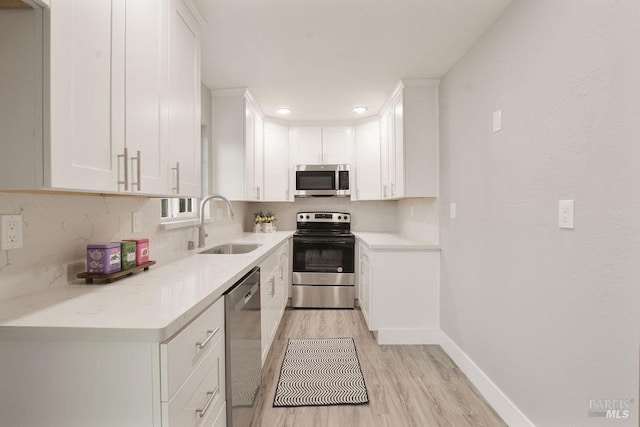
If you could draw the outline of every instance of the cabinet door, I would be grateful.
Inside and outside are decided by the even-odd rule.
[[[395,157],[393,154],[394,123],[392,109],[383,115],[381,122],[381,148],[380,152],[381,158],[381,194],[383,199],[391,197],[390,187],[391,177],[395,169]]]
[[[351,164],[352,160],[353,142],[354,131],[352,127],[331,127],[322,129],[322,163],[329,164]]]
[[[245,108],[245,119],[244,142],[244,176],[245,184],[244,199],[252,201],[259,200],[258,195],[258,189],[256,181],[254,159],[255,161],[256,145],[256,121],[257,117],[254,111],[247,105]]]
[[[264,128],[264,200],[269,201],[293,201],[292,196],[290,199],[289,182],[289,131],[287,127],[267,122]]]
[[[404,196],[404,117],[402,96],[396,102],[393,107],[394,133],[392,148],[393,162],[390,166],[392,169],[390,184],[390,191],[391,197],[400,197]]]
[[[167,56],[167,1],[149,0],[127,0],[126,5],[126,35],[125,90],[126,116],[125,125],[125,142],[128,150],[131,190],[156,194],[169,194],[169,180],[167,135],[164,126],[166,122],[166,84],[167,68],[164,62]]]
[[[371,269],[369,257],[367,253],[365,253],[361,249],[360,256],[360,265],[359,272],[360,276],[359,285],[359,304],[364,317],[370,330],[373,330],[372,326],[371,311],[371,294],[372,290],[371,275]]]
[[[254,179],[254,185],[257,189],[256,196],[256,200],[265,200],[264,193],[264,123],[262,118],[256,114],[255,129],[254,168],[253,166]]]
[[[355,127],[355,183],[356,192],[352,196],[352,200],[377,200],[381,198],[381,161],[380,152],[381,148],[380,131],[380,121],[368,123]]]
[[[322,128],[318,127],[299,127],[297,128],[292,128],[291,134],[292,136],[292,151],[293,155],[292,160],[293,165],[300,164],[322,164]]]
[[[115,35],[124,35],[124,6],[121,0],[94,2],[66,0],[57,0],[50,10],[50,126],[50,144],[44,158],[50,158],[50,164],[45,164],[45,187],[97,191],[117,191],[118,167],[123,168],[123,163],[116,155],[123,154],[124,140],[122,120],[114,120],[112,129],[112,117],[117,118],[124,114],[123,91],[122,72],[112,76],[112,59],[115,68],[123,64],[124,58],[123,40],[115,40]]]
[[[169,28],[169,130],[169,150],[170,166],[173,172],[173,192],[182,196],[199,197],[201,190],[201,137],[200,132],[201,122],[200,111],[201,107],[200,76],[200,30],[197,22],[182,0],[171,0]]]

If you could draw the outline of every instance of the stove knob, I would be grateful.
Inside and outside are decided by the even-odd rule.
[[[309,219],[309,215],[308,216],[307,214],[306,219]]]
[[[346,214],[344,217],[345,220],[348,220],[348,216]]]
[[[338,216],[338,220],[341,220],[343,218],[340,216]]]
[[[302,219],[304,218],[304,215],[300,215],[299,218]]]

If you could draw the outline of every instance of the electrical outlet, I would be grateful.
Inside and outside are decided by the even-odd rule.
[[[574,229],[574,200],[559,200],[559,222],[558,224],[559,228]]]
[[[456,219],[457,212],[457,208],[456,203],[450,203],[450,219]]]
[[[0,237],[1,243],[0,248],[3,250],[22,248],[23,244],[22,223],[22,215],[2,215],[0,218]]]
[[[137,233],[141,232],[142,225],[141,224],[142,220],[141,219],[141,214],[139,211],[136,211],[132,212],[132,231],[133,233]]]

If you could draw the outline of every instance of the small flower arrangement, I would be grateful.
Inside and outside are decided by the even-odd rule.
[[[275,231],[275,227],[273,223],[276,221],[275,214],[269,210],[266,214],[260,211],[255,213],[254,214],[254,231],[257,232],[261,231],[266,232],[270,232]]]
[[[255,224],[264,223],[271,223],[276,221],[275,215],[274,213],[270,211],[266,213],[266,214],[261,211],[254,213],[254,222]]]

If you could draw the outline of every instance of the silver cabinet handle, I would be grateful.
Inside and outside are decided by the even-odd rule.
[[[195,411],[198,416],[202,418],[203,418],[211,405],[215,397],[218,393],[219,391],[219,387],[218,387],[212,392],[207,392],[208,399],[203,408]]]
[[[120,155],[117,155],[118,159],[123,158],[124,160],[123,165],[124,163],[124,180],[118,180],[117,184],[121,185],[120,184],[124,185],[124,190],[128,192],[128,184],[129,180],[128,173],[128,150],[126,146],[124,148],[124,154]]]
[[[387,185],[383,185],[383,198],[386,198],[387,196],[387,191],[388,187]]]
[[[139,150],[138,149],[136,157],[131,157],[132,164],[132,168],[133,170],[133,165],[134,159],[136,162],[136,177],[137,181],[131,183],[132,187],[136,186],[138,191],[142,190],[141,189],[141,155]]]
[[[391,183],[391,196],[394,196],[396,191],[396,185],[395,183]]]
[[[270,296],[274,296],[275,294],[275,279],[273,276],[270,280],[271,287]]]
[[[179,194],[180,192],[180,163],[176,161],[176,167],[171,169],[173,170],[171,171],[175,171],[176,181],[176,185],[171,189],[175,192],[173,193]]]
[[[220,329],[220,327],[218,327],[213,331],[208,330],[207,333],[208,334],[206,339],[201,343],[196,343],[197,350],[198,349],[203,349],[217,333]]]
[[[260,186],[258,186],[254,189],[256,189],[256,200],[260,200]]]

